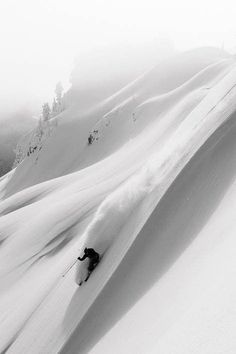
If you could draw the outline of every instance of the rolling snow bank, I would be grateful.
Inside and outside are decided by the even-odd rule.
[[[184,336],[176,348],[172,347],[169,352],[164,348],[177,338],[179,320],[183,333],[189,322],[180,320],[184,303],[180,295],[170,301],[169,288],[174,293],[177,279],[181,279],[186,268],[192,269],[192,262],[199,251],[192,238],[188,244],[194,247],[190,256],[178,230],[187,235],[182,225],[188,225],[188,234],[192,236],[194,228],[194,217],[199,214],[197,199],[198,190],[194,188],[194,178],[209,165],[221,139],[226,139],[234,128],[236,105],[236,70],[235,61],[225,54],[213,49],[201,49],[174,57],[136,80],[115,95],[79,115],[75,105],[57,117],[57,125],[51,136],[46,140],[38,156],[26,158],[15,170],[0,181],[1,203],[0,235],[1,239],[0,260],[1,291],[0,320],[1,331],[0,348],[8,353],[85,353],[91,350],[95,353],[135,353],[139,352],[182,353],[189,348],[194,352],[194,343],[202,342],[201,322],[195,315],[195,335],[185,348]],[[93,247],[104,256],[86,284],[79,288],[76,282],[86,275],[86,263],[79,263],[70,269],[77,256],[83,253],[84,247]],[[217,207],[221,204],[234,180],[233,169],[226,169],[225,173],[228,184],[221,192]],[[208,267],[210,261],[215,261],[210,249],[214,244],[214,237],[207,237],[204,264]],[[195,284],[185,282],[183,286],[186,292],[190,291],[193,301],[186,301],[185,314],[193,307]],[[204,289],[208,279],[200,262],[197,295]],[[201,231],[205,230],[206,235],[211,220],[210,215],[194,235],[195,240],[202,240]],[[168,259],[174,243],[178,253],[161,274],[162,262]],[[218,284],[214,282],[208,287],[206,300],[210,300]],[[205,353],[208,347],[215,353],[218,346],[197,346],[197,352]],[[155,313],[142,321],[144,307]],[[213,313],[219,317],[222,309],[216,300]],[[189,215],[183,204],[182,195],[189,203],[189,209],[195,211]],[[204,174],[198,181],[200,188],[209,181]],[[213,196],[205,191],[204,202],[210,204]],[[213,340],[214,330],[213,326],[204,337]],[[87,142],[90,133],[95,138],[90,146]],[[179,203],[180,209],[173,213],[171,207]],[[236,320],[234,315],[230,320],[229,332]],[[172,187],[177,189],[170,199],[168,194]],[[158,217],[163,204],[165,211],[162,218]],[[151,259],[151,267],[141,267]],[[233,344],[228,352],[233,354],[236,348]],[[172,218],[162,221],[169,212]],[[221,304],[228,300],[221,295]],[[230,258],[232,268],[236,263]],[[152,250],[146,244],[153,244]],[[152,276],[159,271],[159,277]],[[156,299],[163,305],[161,309]],[[117,343],[116,349],[111,343]]]

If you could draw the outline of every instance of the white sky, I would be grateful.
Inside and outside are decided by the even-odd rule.
[[[46,99],[51,99],[56,82],[60,80],[67,86],[75,55],[85,57],[87,51],[99,46],[125,42],[130,43],[150,41],[162,37],[171,37],[177,49],[188,49],[193,47],[209,45],[221,47],[223,43],[226,49],[236,48],[236,5],[235,1],[199,0],[166,0],[160,1],[152,0],[32,0],[0,0],[0,43],[1,47],[0,64],[1,91],[0,96],[0,106],[8,105],[12,106],[22,102],[31,102],[32,98],[36,102],[40,102]]]

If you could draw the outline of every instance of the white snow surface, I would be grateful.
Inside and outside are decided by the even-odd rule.
[[[10,354],[99,353],[219,354],[234,354],[236,350],[236,307],[235,303],[236,249],[236,64],[234,58],[221,51],[211,48],[204,48],[177,55],[163,62],[109,98],[83,111],[75,104],[54,118],[53,129],[39,153],[28,156],[12,171],[0,179],[0,352]],[[84,247],[92,247],[104,256],[87,282],[80,287],[76,284],[87,275],[87,262],[75,262],[78,255],[82,255]],[[91,146],[86,142],[91,131],[96,138]]]

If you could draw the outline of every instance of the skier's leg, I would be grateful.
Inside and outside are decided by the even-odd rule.
[[[100,260],[99,258],[98,260],[94,261],[91,262],[88,267],[88,274],[85,280],[83,281],[87,281],[89,278],[91,274],[94,270],[98,264]]]
[[[92,261],[89,265],[88,270],[90,273],[95,269],[96,265],[96,263]]]
[[[86,283],[89,278],[91,274],[91,272],[89,271],[87,276],[84,281],[85,281]]]
[[[96,267],[95,263],[90,263],[89,267],[88,268],[88,274],[85,280],[86,282],[88,280],[91,274],[95,268]]]

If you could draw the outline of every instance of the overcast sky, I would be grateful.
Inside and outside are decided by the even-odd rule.
[[[100,45],[119,45],[123,43],[143,43],[170,37],[177,49],[188,49],[193,47],[210,45],[220,47],[224,45],[225,49],[234,50],[236,38],[236,5],[234,1],[186,0],[176,1],[165,0],[161,1],[155,0],[40,0],[0,0],[0,43],[1,47],[0,64],[1,91],[0,96],[0,106],[6,106],[15,107],[20,103],[40,102],[48,99],[52,96],[56,82],[61,80],[66,88],[69,84],[69,79],[75,56],[85,57]]]

